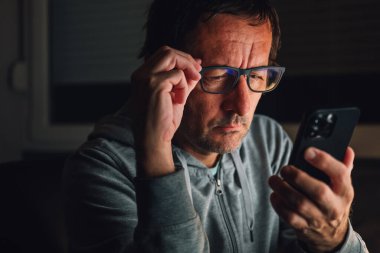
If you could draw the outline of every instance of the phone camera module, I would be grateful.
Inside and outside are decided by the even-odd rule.
[[[310,122],[309,127],[307,130],[306,135],[310,138],[326,138],[330,136],[333,130],[336,120],[336,116],[332,113],[322,114],[324,113],[318,113],[318,114],[311,118]]]

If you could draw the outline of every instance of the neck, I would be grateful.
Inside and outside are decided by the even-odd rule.
[[[218,160],[220,156],[220,154],[216,153],[207,153],[207,154],[195,152],[191,149],[187,149],[186,147],[180,147],[182,148],[202,163],[207,167],[209,168],[213,168],[217,163]]]
[[[190,154],[198,160],[207,167],[209,168],[213,168],[216,164],[220,156],[220,154],[212,152],[204,151],[203,152],[190,145],[187,145],[183,142],[179,141],[179,139],[175,137],[175,144]]]

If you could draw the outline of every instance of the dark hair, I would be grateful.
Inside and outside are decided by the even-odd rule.
[[[272,29],[272,44],[269,59],[272,64],[275,61],[280,44],[280,28],[277,14],[273,6],[266,0],[154,0],[149,9],[147,22],[145,26],[146,30],[146,35],[145,42],[140,53],[140,57],[152,55],[159,47],[166,45],[178,49],[183,49],[186,45],[186,36],[195,29],[199,21],[206,22],[215,15],[219,13],[223,13],[241,16],[247,18],[254,18],[258,24],[262,23],[269,19]]]

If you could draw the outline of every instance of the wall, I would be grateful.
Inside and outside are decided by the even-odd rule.
[[[354,89],[358,82],[351,81],[352,85],[348,87],[346,80],[341,81],[346,85],[344,87],[351,97],[341,96],[351,101],[356,97],[361,98],[358,104],[362,103],[362,118],[370,125],[363,126],[357,131],[354,146],[367,148],[357,148],[360,157],[378,158],[380,153],[380,147],[373,132],[380,133],[378,122],[379,117],[376,108],[377,92],[367,92],[372,89],[372,85],[376,85],[379,66],[379,60],[380,44],[376,42],[380,35],[380,24],[375,14],[380,7],[376,0],[367,0],[359,2],[351,0],[348,2],[338,1],[332,6],[332,10],[342,10],[338,16],[327,15],[332,24],[338,24],[332,28],[346,27],[345,31],[356,29],[354,33],[346,33],[334,36],[339,38],[338,42],[353,41],[348,47],[342,47],[340,54],[349,58],[342,61],[340,57],[330,58],[327,62],[338,63],[341,69],[337,69],[332,67],[327,70],[322,68],[330,65],[325,62],[311,60],[315,55],[328,56],[342,43],[332,43],[327,54],[320,48],[325,48],[323,39],[318,40],[318,33],[313,37],[309,37],[294,24],[299,24],[298,19],[306,20],[310,27],[319,28],[319,18],[323,11],[321,6],[328,5],[328,1],[312,1],[310,7],[306,3],[307,10],[315,14],[309,16],[309,12],[298,10],[302,7],[298,2],[290,1],[285,4],[283,1],[277,1],[283,32],[283,48],[280,54],[281,60],[287,68],[286,76],[294,77],[286,84],[286,77],[276,92],[267,96],[275,99],[267,103],[269,109],[274,108],[279,111],[284,110],[281,114],[287,117],[294,111],[302,112],[299,105],[307,101],[315,101],[301,91],[294,79],[297,73],[309,74],[310,70],[317,71],[316,75],[331,71],[354,74],[360,81],[361,87],[368,83],[368,88]],[[15,160],[20,158],[25,147],[31,148],[26,141],[30,140],[29,125],[30,105],[27,91],[23,92],[12,90],[11,85],[10,70],[12,65],[23,56],[21,41],[22,34],[20,30],[20,3],[29,1],[17,0],[0,0],[0,162]],[[315,95],[317,91],[313,82],[313,92],[307,92],[311,96],[320,98],[327,95],[335,100],[336,94],[340,95],[341,89],[337,85],[331,86],[325,81],[320,81],[313,78],[314,81],[322,83],[319,88],[320,96]],[[356,8],[343,10],[340,5],[355,7],[354,3],[361,6],[361,10],[369,14],[361,14],[360,22],[352,18],[348,18],[342,14],[355,16]],[[322,50],[312,56],[306,52],[311,49]],[[281,94],[290,94],[291,99],[276,98]],[[376,118],[377,122],[370,122],[369,116]],[[308,85],[303,85],[304,90],[309,90]],[[364,71],[376,72],[370,75]],[[305,69],[294,71],[301,66]],[[115,97],[114,92],[109,97]],[[293,125],[291,131],[295,132]],[[364,76],[368,76],[363,82]],[[356,51],[361,53],[355,55]],[[370,53],[364,50],[368,49]],[[329,24],[326,20],[325,24]]]
[[[20,35],[19,28],[19,18],[18,1],[12,0],[1,0],[0,3],[0,162],[15,160],[21,158],[22,151],[27,134],[26,132],[28,109],[28,96],[27,92],[16,92],[11,89],[10,67],[19,59],[21,51],[19,45],[19,39]]]

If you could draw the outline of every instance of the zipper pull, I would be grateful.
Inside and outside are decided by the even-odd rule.
[[[221,180],[218,178],[217,177],[216,184],[216,194],[218,195],[222,195],[223,193],[221,185]]]
[[[250,232],[250,236],[251,242],[254,242],[254,232],[253,223],[251,223],[249,227]]]

